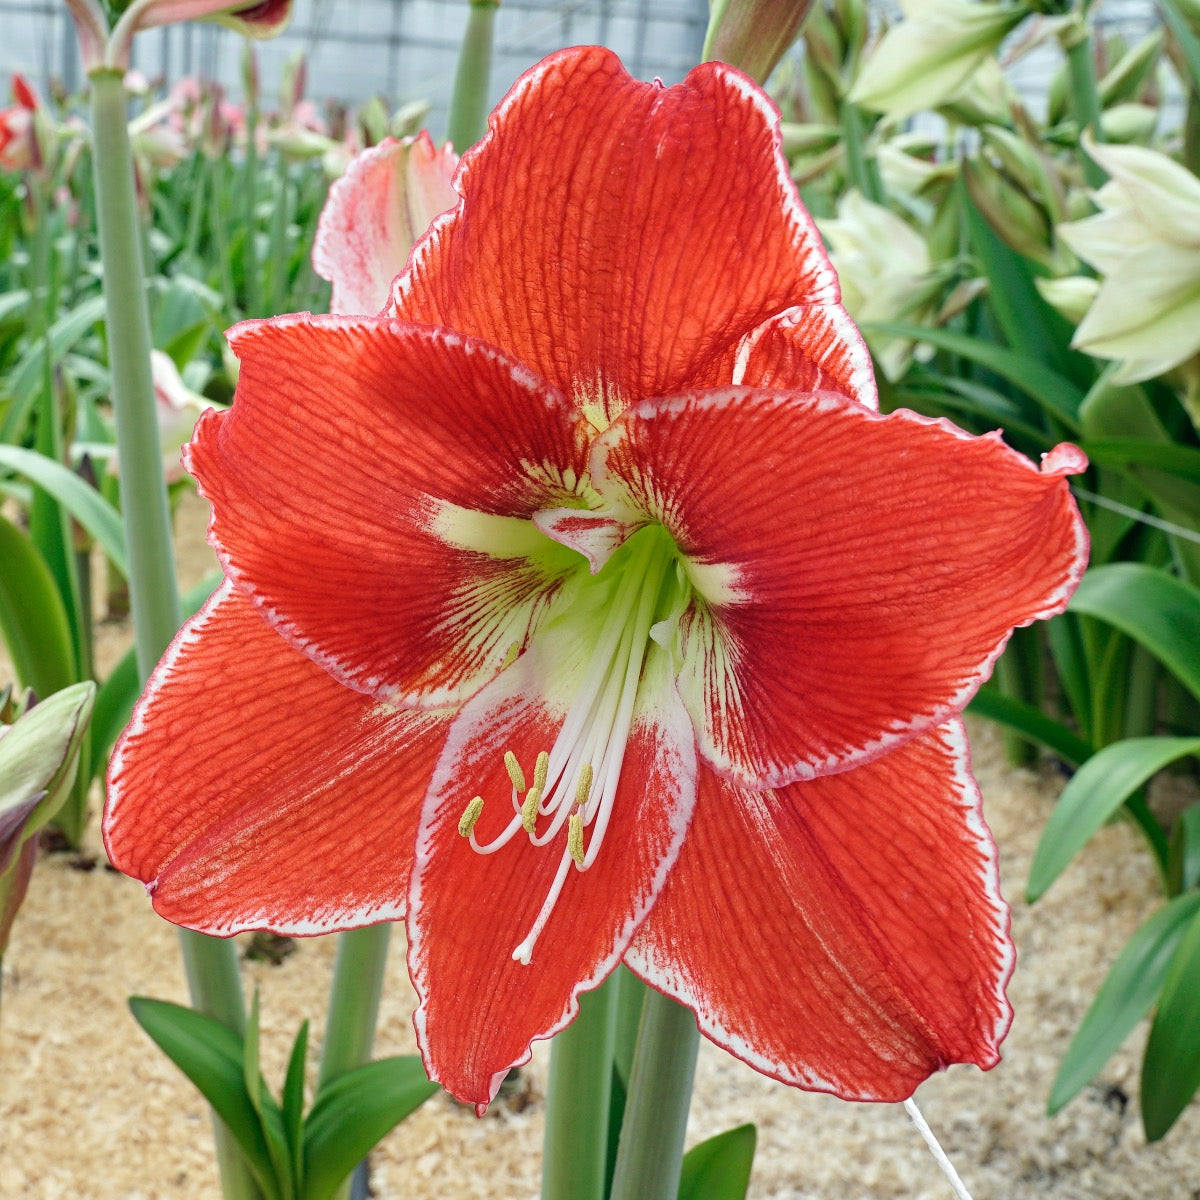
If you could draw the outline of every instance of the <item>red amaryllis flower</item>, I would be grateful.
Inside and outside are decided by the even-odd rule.
[[[22,171],[38,166],[41,158],[38,142],[36,120],[40,104],[36,91],[20,73],[14,73],[11,82],[14,105],[0,110],[0,169],[12,171]]]
[[[706,1035],[776,1078],[854,1098],[898,1099],[950,1061],[992,1066],[1011,1015],[1003,991],[1013,964],[1007,919],[959,716],[1015,626],[1061,611],[1084,566],[1087,540],[1064,477],[1085,465],[1074,447],[1055,450],[1038,469],[1002,444],[911,413],[877,414],[869,358],[838,301],[837,282],[781,157],[778,114],[760,90],[727,66],[706,63],[675,88],[635,82],[606,50],[577,48],[550,57],[519,81],[455,176],[460,202],[418,243],[385,317],[293,316],[241,325],[231,334],[242,372],[232,412],[201,418],[188,462],[214,507],[210,534],[228,581],[166,654],[113,760],[104,835],[114,863],[145,882],[164,917],[216,934],[261,927],[308,934],[407,915],[410,970],[421,1000],[415,1023],[430,1074],[462,1098],[486,1105],[506,1069],[574,1016],[578,992],[594,987],[621,961],[693,1009]]]

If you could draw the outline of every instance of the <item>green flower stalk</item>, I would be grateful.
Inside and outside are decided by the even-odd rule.
[[[145,680],[176,632],[180,615],[170,523],[151,373],[151,347],[132,156],[126,121],[122,71],[101,67],[91,72],[97,214],[104,271],[108,339],[130,573],[130,589],[139,675]],[[187,931],[179,932],[190,994],[198,1010],[219,1020],[240,1033],[244,1028],[245,1014],[235,951],[232,944]],[[225,1126],[217,1124],[215,1130],[225,1200],[253,1200],[259,1194]]]

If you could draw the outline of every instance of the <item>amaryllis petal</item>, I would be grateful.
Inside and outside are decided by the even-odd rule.
[[[1087,537],[1064,477],[1087,466],[1079,451],[1058,453],[1041,471],[994,436],[972,438],[949,424],[902,411],[884,416],[835,394],[800,395],[732,389],[643,402],[626,413],[593,447],[592,483],[610,504],[663,522],[683,553],[699,599],[682,616],[679,628],[680,691],[695,724],[701,755],[718,771],[750,787],[775,786],[865,762],[961,710],[988,673],[1013,628],[1061,611],[1086,566]]]
[[[342,683],[386,701],[432,707],[465,699],[519,651],[576,557],[544,536],[529,519],[536,510],[564,503],[582,477],[586,459],[580,421],[568,400],[491,347],[445,331],[419,328],[383,318],[304,317],[241,324],[230,337],[241,364],[237,401],[228,413],[205,414],[187,451],[187,462],[214,508],[210,537],[228,572],[284,636]]]
[[[232,2],[228,0],[153,0],[148,4],[142,4],[136,18],[136,30],[192,20],[217,19],[249,37],[270,37],[282,32],[290,20],[294,0],[262,0],[258,3]]]
[[[278,636],[227,582],[179,634],[155,675],[112,759],[103,832],[109,857],[119,869],[144,881],[161,916],[190,928],[221,935],[262,927],[293,935],[318,933],[402,917],[420,801],[449,724],[445,715],[391,709],[338,684]]]
[[[551,833],[551,815],[537,816],[538,847],[519,824],[522,793],[515,794],[503,758],[511,750],[529,788],[534,786],[538,752],[550,751],[588,667],[588,642],[548,630],[536,638],[528,653],[465,707],[451,730],[422,814],[409,902],[409,970],[422,1002],[414,1020],[429,1076],[483,1111],[509,1067],[527,1059],[531,1040],[549,1037],[573,1017],[578,993],[595,987],[613,969],[654,901],[679,851],[694,806],[696,761],[690,723],[675,694],[664,654],[652,652],[606,829],[597,834],[598,821],[584,828],[581,849],[596,846],[594,862],[578,871],[568,852],[569,825]],[[476,790],[485,800],[471,836],[483,850],[506,835],[510,840],[485,854],[460,835],[460,821]]]
[[[436,216],[452,207],[459,198],[450,184],[459,159],[449,145],[438,151],[426,131],[417,136],[398,140],[390,138],[354,157],[345,174],[333,184],[321,214],[313,250],[314,270],[333,284],[331,312],[376,314],[387,304],[393,279],[405,268],[412,247]]]
[[[770,319],[746,335],[716,363],[707,364],[703,375],[687,381],[690,388],[715,387],[731,384],[800,392],[837,391],[872,409],[879,409],[878,396],[870,351],[843,306],[836,304],[798,306]]]
[[[464,156],[456,185],[463,202],[435,224],[395,289],[394,312],[405,319],[455,328],[499,345],[575,398],[600,426],[633,400],[677,390],[764,321],[795,305],[837,303],[837,283],[815,228],[800,205],[781,152],[778,112],[745,77],[721,63],[704,63],[674,88],[634,81],[611,52],[594,47],[553,54],[522,77],[493,115],[485,140]]]
[[[955,721],[904,745],[876,763],[772,792],[748,793],[702,769],[699,802],[685,847],[657,904],[627,954],[625,962],[652,984],[696,1010],[702,1032],[757,1069],[782,1081],[852,1099],[894,1101],[906,1098],[929,1074],[957,1061],[992,1067],[1012,1016],[1003,992],[1015,963],[1006,906],[1000,897],[994,845],[984,823],[961,724]]]

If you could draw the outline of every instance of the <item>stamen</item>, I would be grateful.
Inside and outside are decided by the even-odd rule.
[[[534,788],[540,793],[544,793],[549,767],[549,753],[543,750],[538,754],[535,765],[534,780]]]
[[[593,780],[593,765],[589,762],[583,765],[577,783],[575,795],[575,802],[580,808],[584,807],[587,803]]]
[[[585,856],[583,838],[583,819],[580,812],[576,811],[570,816],[568,824],[568,852],[578,868],[582,868]]]
[[[458,824],[458,833],[465,838],[470,837],[483,810],[484,804],[483,798],[477,795],[470,802],[464,811]]]
[[[541,790],[536,783],[534,787],[530,788],[521,807],[521,823],[525,831],[532,834],[535,830],[539,804],[541,799]]]
[[[513,752],[509,750],[504,753],[504,765],[514,788],[519,793],[523,793],[526,789],[524,774]]]

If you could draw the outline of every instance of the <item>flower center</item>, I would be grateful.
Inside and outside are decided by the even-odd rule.
[[[659,619],[664,583],[675,566],[672,545],[661,529],[650,527],[635,533],[626,546],[629,555],[618,553],[596,582],[612,589],[587,667],[553,745],[539,752],[528,773],[510,750],[503,755],[514,815],[499,836],[481,845],[474,831],[485,801],[477,795],[463,813],[458,829],[478,854],[493,854],[523,832],[536,847],[555,845],[561,856],[548,893],[526,938],[512,951],[514,960],[529,964],[536,941],[544,929],[572,869],[585,872],[597,859],[612,815],[653,625]]]

